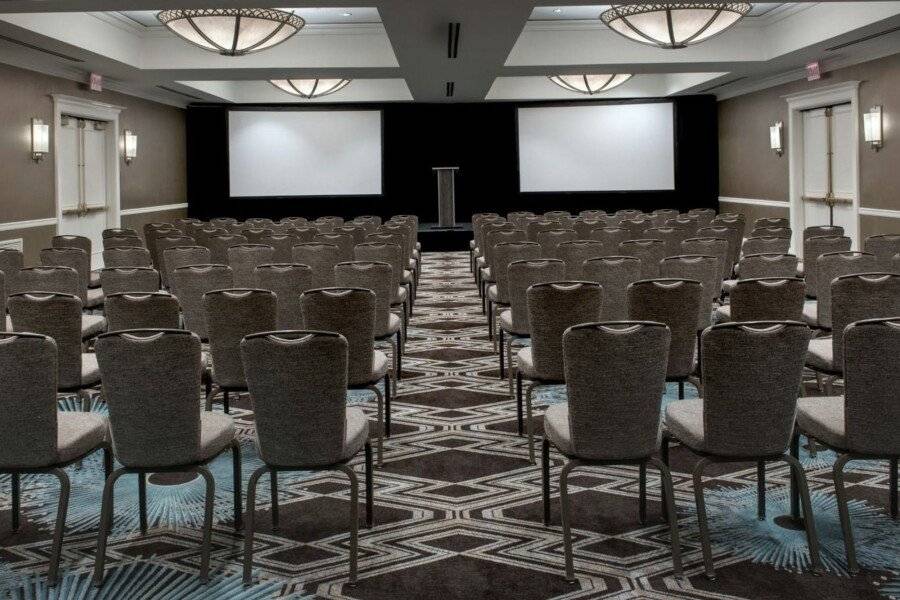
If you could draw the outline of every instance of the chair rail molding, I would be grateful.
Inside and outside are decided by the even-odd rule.
[[[124,209],[120,210],[120,215],[123,216],[161,212],[173,210],[186,209],[188,208],[188,202],[183,203],[177,203],[162,205]]]
[[[790,205],[788,201],[781,200],[761,199],[757,199],[738,197],[731,197],[719,196],[719,202],[751,205],[773,207],[789,209]]]

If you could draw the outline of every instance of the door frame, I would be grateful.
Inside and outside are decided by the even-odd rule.
[[[803,204],[803,120],[801,111],[849,102],[851,109],[851,134],[856,151],[851,153],[852,157],[850,167],[855,186],[853,209],[855,214],[856,230],[853,234],[854,246],[858,245],[860,237],[860,220],[859,216],[860,194],[859,160],[860,156],[859,133],[859,80],[853,80],[817,88],[812,91],[795,93],[783,96],[788,105],[789,210],[791,227],[794,232],[802,232],[805,227],[805,216]],[[792,242],[792,249],[797,256],[802,259],[802,235],[794,234]]]
[[[62,175],[62,162],[60,158],[59,129],[61,125],[61,116],[65,115],[106,122],[106,153],[107,227],[119,227],[121,222],[120,173],[119,156],[120,152],[119,133],[119,114],[125,107],[100,102],[74,96],[59,94],[50,94],[53,100],[54,120],[53,148],[54,164],[54,197],[56,217],[56,231],[58,235],[63,216],[60,195],[60,183]]]

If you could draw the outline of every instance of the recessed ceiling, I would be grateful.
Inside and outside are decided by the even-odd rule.
[[[371,23],[380,23],[381,19],[377,9],[373,7],[338,7],[336,8],[281,8],[281,10],[292,12],[303,18],[309,24]],[[118,14],[122,15],[134,22],[145,27],[163,27],[156,17],[158,11],[140,10],[142,11],[118,11]]]

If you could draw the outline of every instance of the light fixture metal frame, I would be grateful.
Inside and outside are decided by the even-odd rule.
[[[702,39],[701,42],[706,41],[723,33],[731,28],[742,18],[748,14],[752,7],[750,3],[742,2],[668,2],[666,3],[656,3],[621,5],[614,5],[600,14],[600,20],[618,34],[632,41],[665,49],[679,49],[692,45],[693,41],[715,23],[719,16],[724,11],[733,12],[739,15],[737,20],[714,35]],[[716,10],[714,14],[706,23],[690,36],[679,42],[675,42],[672,15],[673,10]],[[642,31],[629,21],[628,17],[663,11],[666,13],[666,20],[668,27],[669,43],[662,43]],[[618,20],[622,20],[628,28],[636,34],[640,39],[629,38],[616,30],[609,24]]]
[[[608,78],[604,84],[597,89],[592,90],[587,78],[590,77],[595,77],[601,74],[588,73],[584,74],[575,75],[583,78],[583,80],[586,90],[578,89],[565,81],[560,77],[571,77],[574,75],[557,75],[547,76],[552,83],[569,91],[591,96],[605,92],[620,86],[632,78],[634,74],[626,74],[620,73],[608,74]],[[623,75],[627,76],[623,79],[612,85],[610,85],[616,78]]]
[[[268,82],[281,91],[288,94],[306,99],[312,99],[327,96],[335,93],[343,89],[351,83],[352,79],[334,78],[287,78],[270,80]],[[317,93],[319,82],[323,79],[339,79],[338,83],[324,92]],[[301,91],[293,82],[296,81],[311,81],[315,81],[311,92],[307,94]],[[285,81],[293,91],[290,91],[276,84],[275,81]]]
[[[216,51],[220,54],[227,56],[240,56],[252,53],[262,49],[268,49],[285,42],[302,29],[306,23],[304,19],[292,12],[271,8],[200,8],[196,9],[170,9],[157,12],[157,18],[164,26],[181,39],[195,46],[208,51]],[[235,19],[234,27],[235,31],[231,48],[227,48],[213,41],[193,20],[200,17],[222,17]],[[238,51],[237,44],[240,38],[240,22],[242,17],[268,20],[280,24],[270,34],[251,46]],[[171,27],[170,23],[179,20],[187,20],[196,33],[216,50],[183,37]],[[260,48],[264,44],[282,31],[284,27],[290,27],[294,29],[293,33],[275,44]]]

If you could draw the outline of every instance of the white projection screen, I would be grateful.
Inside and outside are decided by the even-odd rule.
[[[520,191],[525,192],[561,192],[674,190],[674,110],[671,102],[636,104],[597,104],[578,106],[550,106],[518,109],[518,132]]]
[[[229,112],[228,126],[230,191],[232,197],[361,195],[382,194],[382,118],[380,110],[284,110],[280,111],[234,110]]]

